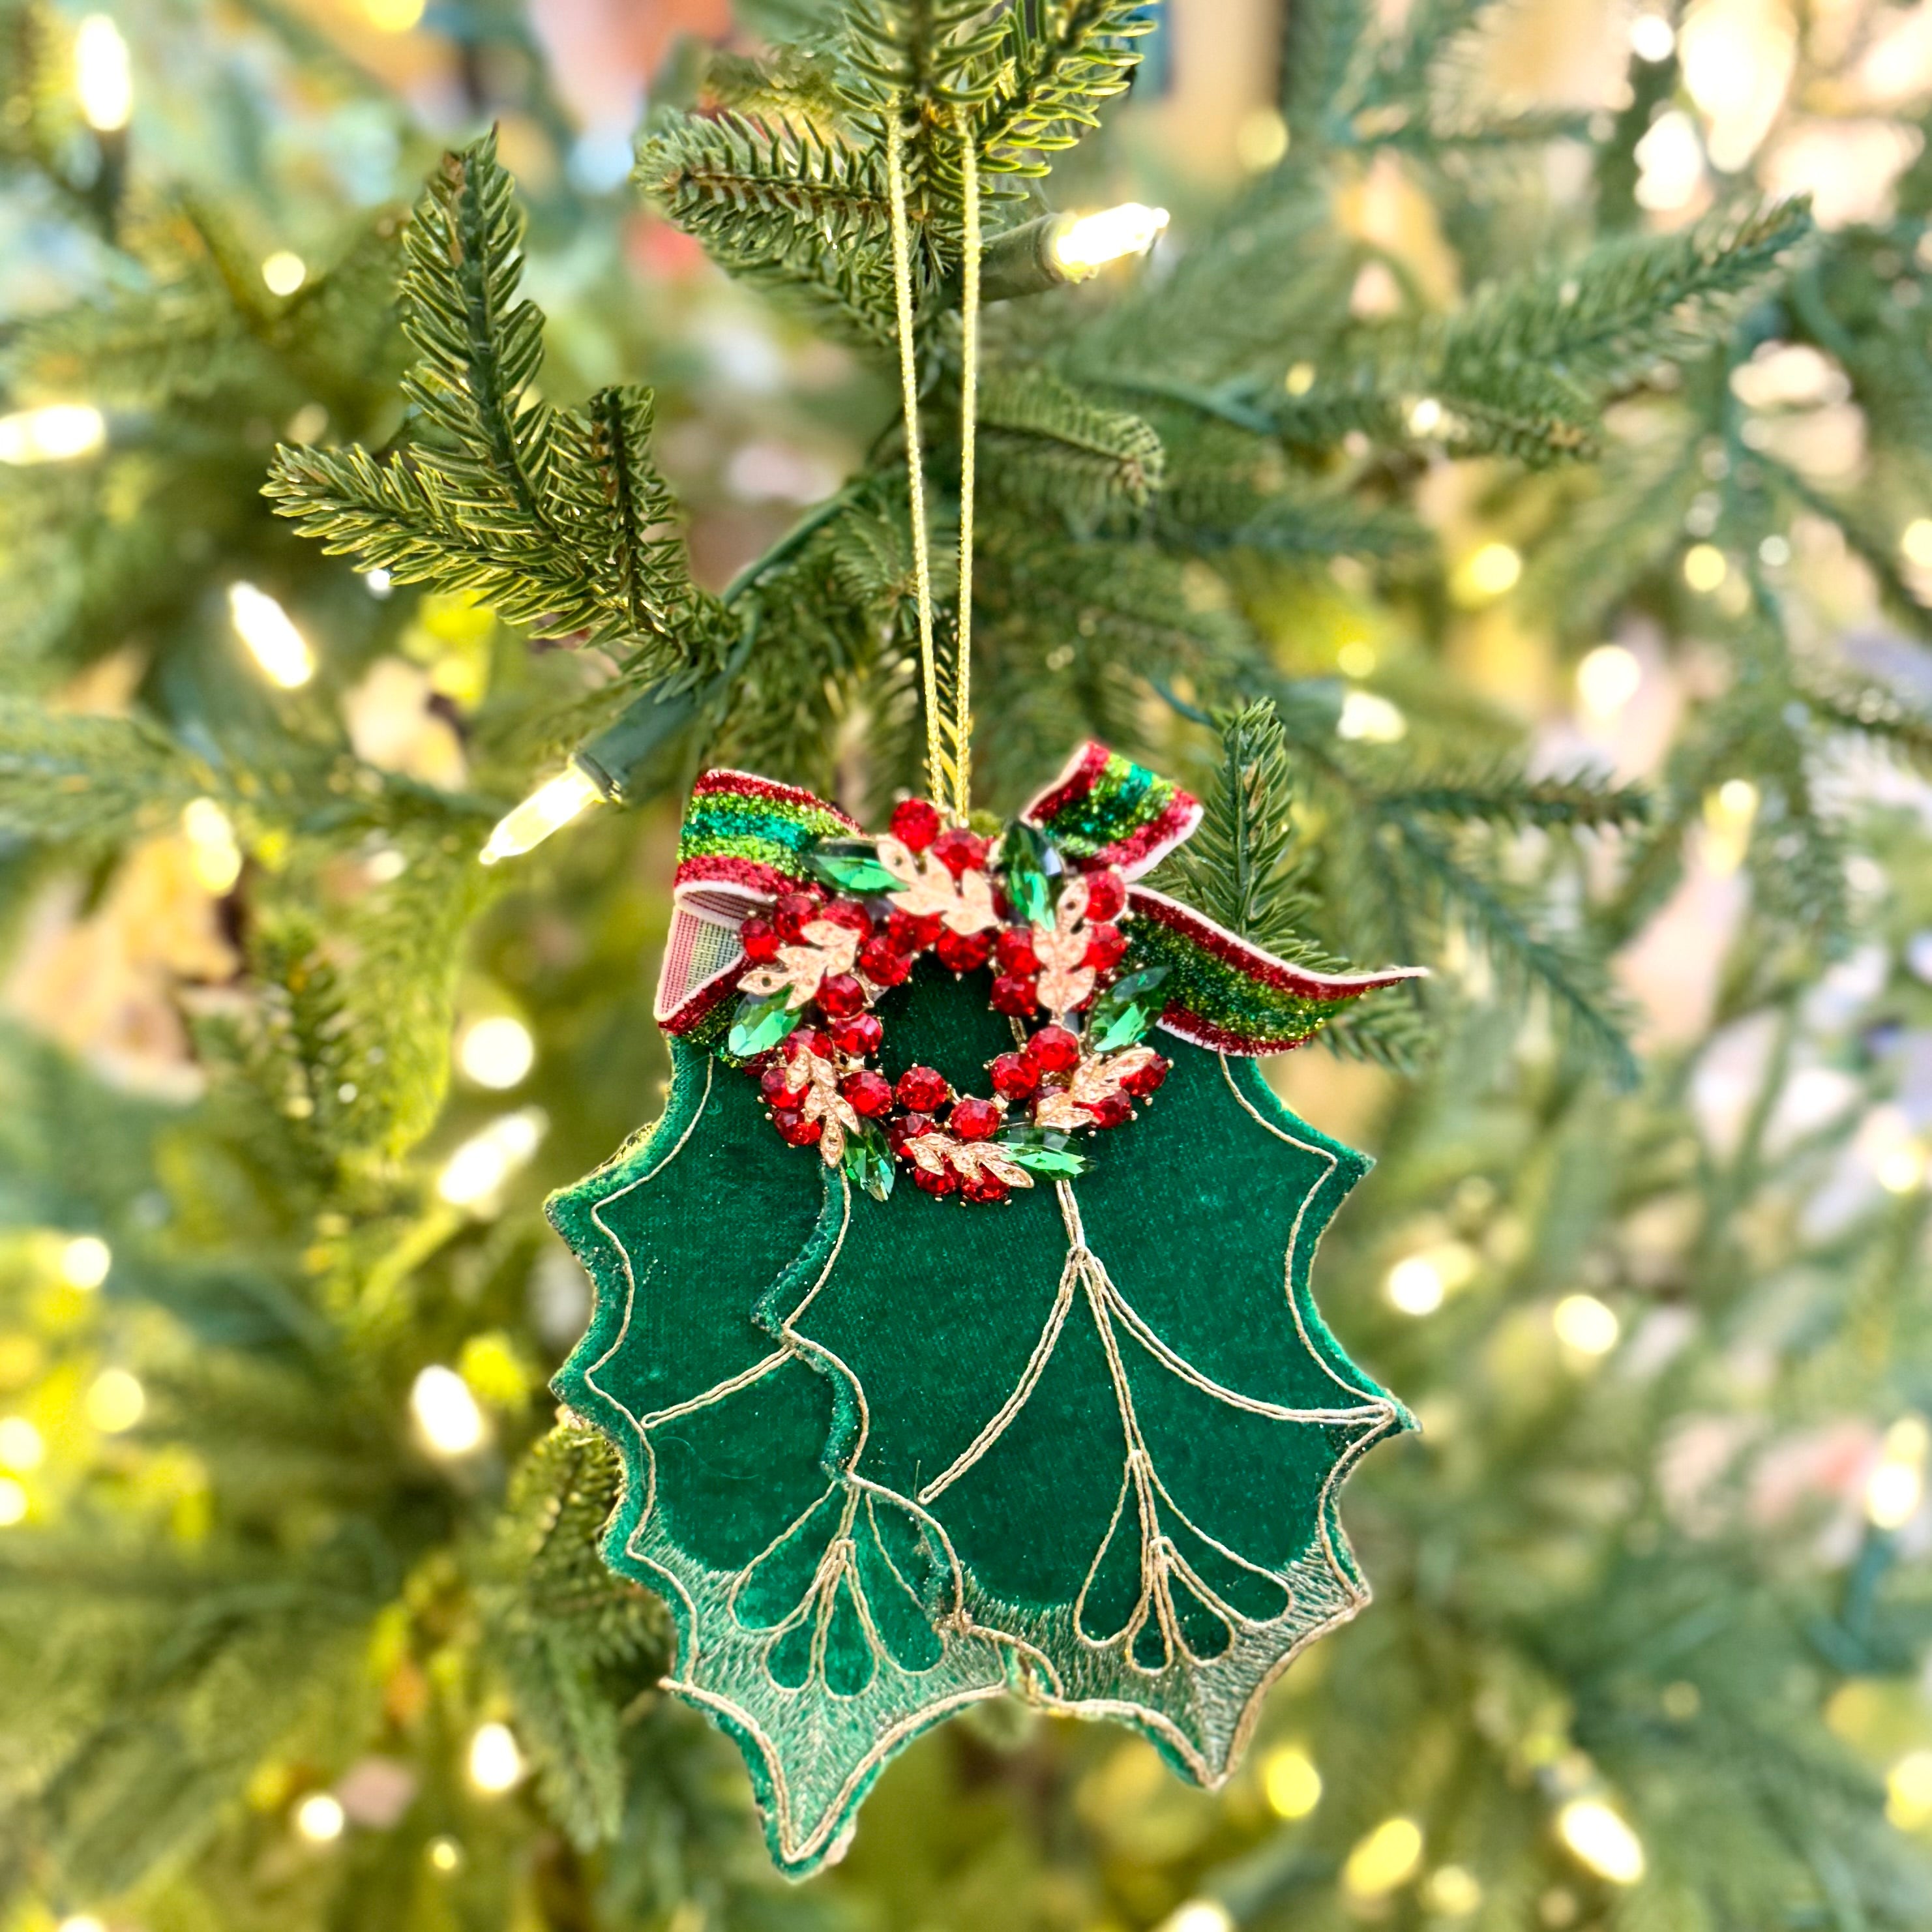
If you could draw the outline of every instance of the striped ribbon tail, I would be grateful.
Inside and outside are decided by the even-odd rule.
[[[744,920],[812,877],[808,857],[822,838],[863,835],[856,822],[810,792],[734,770],[716,770],[701,775],[694,787],[681,830],[674,882],[673,916],[654,1008],[657,1023],[668,1033],[687,1038],[704,1033],[706,1021],[721,1021],[746,962],[737,932]]]
[[[1288,1051],[1305,1042],[1342,1007],[1370,992],[1426,974],[1426,968],[1402,968],[1360,974],[1330,975],[1290,964],[1246,941],[1201,914],[1158,892],[1138,886],[1130,890],[1130,968],[1165,967],[1168,974],[1159,988],[1167,1003],[1158,1023],[1163,1029],[1203,1048],[1240,1058]]]
[[[1115,866],[1130,880],[1144,874],[1192,834],[1199,822],[1202,806],[1179,786],[1096,742],[1089,742],[1076,752],[1059,777],[1025,808],[1022,818],[1041,831],[1072,862],[1084,869]]]

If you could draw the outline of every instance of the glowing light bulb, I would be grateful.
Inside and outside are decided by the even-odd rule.
[[[1411,434],[1418,437],[1426,437],[1433,434],[1442,424],[1444,417],[1442,406],[1436,398],[1426,397],[1419,400],[1411,409],[1408,418],[1408,427]]]
[[[433,1868],[440,1874],[447,1874],[456,1871],[461,1862],[461,1850],[454,1840],[446,1836],[440,1836],[430,1841],[426,1850],[426,1856]]]
[[[1622,645],[1605,643],[1588,652],[1578,664],[1575,676],[1579,698],[1585,712],[1592,718],[1607,722],[1618,715],[1636,694],[1642,681],[1642,668],[1636,655]]]
[[[0,1528],[13,1526],[23,1520],[28,1513],[28,1498],[25,1487],[11,1476],[0,1476]]]
[[[539,1108],[526,1108],[501,1117],[457,1148],[444,1165],[438,1179],[438,1193],[442,1199],[455,1207],[477,1207],[487,1204],[508,1178],[530,1159],[542,1142],[548,1119]]]
[[[1395,704],[1377,694],[1356,688],[1347,692],[1336,728],[1339,736],[1347,740],[1375,742],[1394,742],[1406,735],[1406,719]]]
[[[1162,1922],[1156,1932],[1234,1932],[1234,1922],[1226,1908],[1218,1901],[1204,1898],[1197,1898],[1184,1902]]]
[[[344,1807],[332,1793],[317,1792],[303,1798],[293,1814],[295,1827],[300,1836],[312,1844],[322,1844],[334,1841],[342,1835],[346,1821]]]
[[[1468,1917],[1482,1904],[1483,1892],[1480,1882],[1466,1868],[1454,1864],[1441,1867],[1430,1876],[1423,1889],[1424,1904],[1432,1911],[1451,1918]]]
[[[88,14],[80,23],[75,44],[75,88],[83,116],[91,128],[109,134],[125,128],[130,117],[134,98],[128,48],[115,22],[105,14]]]
[[[1085,280],[1110,262],[1147,252],[1169,223],[1168,211],[1130,202],[1074,220],[1053,238],[1051,245],[1055,262],[1070,280]]]
[[[272,293],[284,297],[292,295],[301,288],[307,278],[307,266],[302,258],[291,250],[280,250],[270,254],[260,265],[263,281]]]
[[[1442,1305],[1446,1291],[1446,1283],[1433,1261],[1426,1255],[1414,1255],[1398,1262],[1390,1270],[1384,1286],[1389,1301],[1400,1312],[1419,1318],[1433,1312]]]
[[[314,675],[316,664],[308,644],[278,601],[246,581],[237,581],[229,586],[228,596],[232,627],[265,674],[278,686],[292,689],[307,683]]]
[[[573,763],[519,804],[494,827],[479,856],[485,865],[528,852],[594,804],[602,802],[603,795],[596,784],[581,767]]]
[[[1284,387],[1288,394],[1297,397],[1305,395],[1312,389],[1316,380],[1317,372],[1313,364],[1305,362],[1298,362],[1291,365],[1284,377]]]
[[[478,1021],[464,1034],[458,1050],[458,1063],[465,1077],[478,1086],[498,1090],[514,1088],[526,1077],[535,1060],[535,1045],[529,1030],[518,1020],[509,1016],[494,1016]]]
[[[442,1365],[430,1365],[420,1372],[412,1388],[410,1408],[424,1442],[434,1453],[448,1456],[463,1456],[481,1446],[487,1433],[483,1414],[468,1386],[454,1371]]]
[[[1607,1354],[1616,1346],[1622,1327],[1616,1312],[1595,1296],[1580,1293],[1565,1296],[1556,1304],[1552,1314],[1552,1324],[1561,1342],[1582,1354],[1594,1357]]]
[[[82,403],[44,405],[0,417],[0,460],[17,466],[72,459],[98,450],[105,441],[105,421],[99,410]]]
[[[1385,1820],[1355,1844],[1344,1865],[1342,1876],[1345,1890],[1360,1899],[1383,1896],[1407,1882],[1415,1874],[1422,1860],[1424,1839],[1420,1826],[1411,1818],[1396,1816]]]
[[[1692,590],[1706,595],[1721,586],[1728,573],[1728,564],[1722,552],[1712,544],[1702,542],[1692,546],[1684,555],[1682,567],[1685,582]]]
[[[1881,1456],[1867,1477],[1864,1499],[1866,1515],[1875,1527],[1885,1530],[1898,1529],[1918,1514],[1924,1499],[1924,1467],[1932,1439],[1922,1419],[1910,1415],[1891,1426],[1884,1438]]]
[[[1641,1841],[1628,1823],[1607,1804],[1594,1798],[1577,1798],[1565,1804],[1557,1816],[1558,1833],[1573,1854],[1589,1869],[1614,1883],[1627,1886],[1636,1882],[1645,1874],[1646,1857]]]
[[[1318,1804],[1324,1786],[1318,1770],[1305,1751],[1292,1746],[1284,1746],[1270,1753],[1262,1767],[1263,1789],[1268,1804],[1278,1816],[1292,1820],[1308,1816]]]
[[[1513,546],[1498,540],[1485,543],[1466,558],[1456,572],[1451,584],[1459,602],[1472,605],[1489,602],[1504,594],[1519,581],[1522,571],[1522,558]]]
[[[1902,1830],[1918,1830],[1932,1820],[1932,1750],[1922,1748],[1910,1751],[1894,1762],[1888,1774],[1886,1814],[1890,1822]]]
[[[130,1372],[117,1367],[104,1370],[88,1388],[84,1406],[88,1419],[93,1426],[104,1433],[121,1433],[134,1426],[140,1419],[146,1407],[146,1395],[140,1382]]]
[[[99,1288],[106,1280],[112,1268],[112,1253],[107,1243],[96,1235],[76,1235],[62,1244],[58,1267],[60,1279],[66,1286],[88,1292]]]
[[[18,1473],[26,1473],[38,1467],[44,1459],[45,1445],[39,1430],[32,1421],[20,1415],[0,1418],[0,1467]]]
[[[1630,44],[1637,58],[1651,64],[1658,64],[1668,58],[1676,47],[1676,34],[1669,21],[1658,14],[1642,14],[1632,20],[1629,31]]]
[[[1874,1172],[1880,1184],[1887,1192],[1902,1195],[1914,1192],[1923,1184],[1928,1161],[1924,1150],[1916,1142],[1907,1140],[1886,1150],[1876,1160]]]
[[[523,1756],[513,1733],[504,1724],[492,1722],[481,1726],[472,1737],[468,1756],[468,1773],[471,1783],[481,1792],[493,1795],[507,1792],[519,1782],[525,1772]]]
[[[192,800],[183,809],[181,826],[189,845],[190,865],[198,882],[213,896],[223,897],[232,889],[241,872],[243,861],[232,822],[223,807],[214,799],[205,796]]]

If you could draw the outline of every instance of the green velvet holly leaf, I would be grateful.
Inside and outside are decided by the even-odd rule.
[[[1169,1079],[1133,1124],[1084,1139],[1088,1171],[988,1208],[901,1190],[884,1208],[827,1206],[843,1225],[835,1263],[820,1276],[799,1268],[776,1285],[763,1311],[774,1332],[820,1350],[864,1399],[857,1411],[842,1394],[836,1454],[854,1474],[928,1511],[961,1576],[967,1618],[1012,1645],[1027,1692],[1045,1704],[1119,1717],[1140,1726],[1184,1774],[1210,1786],[1225,1779],[1251,1726],[1258,1695],[1303,1642],[1354,1614],[1368,1595],[1340,1528],[1336,1496],[1346,1471],[1373,1442],[1411,1424],[1404,1409],[1351,1363],[1313,1307],[1308,1275],[1318,1237],[1368,1162],[1289,1114],[1254,1065],[1175,1042]],[[926,976],[886,1007],[888,1072],[915,1061],[937,1066],[960,1088],[984,1088],[983,1065],[1011,1042],[976,985]]]
[[[604,1168],[549,1202],[550,1217],[590,1272],[596,1294],[590,1329],[554,1381],[559,1396],[609,1436],[624,1461],[625,1490],[603,1544],[610,1566],[665,1596],[676,1625],[678,1656],[665,1688],[711,1713],[743,1750],[777,1862],[801,1876],[821,1862],[887,1756],[919,1729],[1006,1683],[1006,1653],[988,1639],[940,1634],[943,1620],[958,1618],[959,1581],[932,1527],[914,1505],[874,1490],[827,1458],[836,1408],[852,1401],[832,1366],[797,1342],[777,1343],[751,1316],[772,1281],[800,1256],[824,1252],[823,1164],[780,1142],[762,1115],[754,1083],[699,1050],[674,1043],[674,1077],[663,1118]]]
[[[591,1333],[556,1378],[559,1392],[617,1442],[630,1479],[605,1544],[608,1560],[670,1598],[680,1636],[674,1690],[716,1714],[744,1749],[780,1864],[802,1875],[828,1855],[885,1759],[922,1727],[1005,1688],[1044,1704],[1138,1724],[1186,1776],[1212,1786],[1227,1776],[1264,1688],[1299,1646],[1366,1600],[1336,1518],[1336,1490],[1355,1458],[1408,1418],[1352,1364],[1319,1320],[1307,1288],[1314,1243],[1366,1162],[1282,1110],[1253,1066],[1175,1042],[1168,1082],[1132,1124],[1082,1138],[1083,1173],[1037,1180],[1000,1207],[934,1199],[907,1186],[878,1201],[771,1132],[749,1078],[681,1046],[665,1120],[613,1165],[552,1202],[552,1217],[592,1272],[598,1294]],[[1011,1042],[977,980],[958,982],[929,962],[883,1002],[887,1072],[934,1064],[963,1090],[986,1090],[985,1064]]]

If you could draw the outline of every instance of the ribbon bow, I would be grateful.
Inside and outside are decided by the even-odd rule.
[[[869,838],[854,819],[808,791],[746,772],[722,768],[704,773],[694,784],[680,835],[671,925],[654,1011],[665,1032],[700,1042],[719,1030],[748,964],[738,934],[744,921],[795,889],[826,884],[826,855]],[[1165,967],[1160,1028],[1202,1048],[1248,1058],[1288,1050],[1304,1042],[1342,1006],[1370,992],[1422,974],[1414,967],[1348,975],[1324,974],[1280,960],[1166,895],[1136,884],[1129,887],[1132,968]],[[1129,882],[1139,878],[1192,834],[1202,816],[1199,802],[1170,781],[1090,741],[1020,814],[1078,871],[1115,869]]]

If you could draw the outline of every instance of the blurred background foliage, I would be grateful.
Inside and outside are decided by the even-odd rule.
[[[1932,7],[1790,0],[1172,0],[1106,130],[1056,170],[1058,206],[1136,197],[1173,211],[1167,238],[1090,292],[1011,306],[988,334],[1014,368],[1052,379],[990,421],[982,634],[987,803],[1006,808],[1095,728],[1210,785],[1227,702],[1274,705],[1270,938],[1310,950],[1427,959],[1428,1000],[1271,1069],[1284,1094],[1381,1162],[1324,1246],[1317,1292],[1348,1346],[1415,1407],[1420,1436],[1373,1458],[1346,1516],[1377,1602],[1295,1665],[1224,1792],[1186,1789],[1128,1737],[999,1706],[922,1740],[882,1780],[848,1857],[788,1888],[766,1868],[735,1752],[654,1688],[668,1627],[590,1547],[614,1478],[592,1440],[556,1422],[545,1382],[587,1309],[581,1276],[536,1211],[656,1112],[664,1058],[648,1008],[667,914],[676,790],[718,747],[874,807],[903,776],[906,553],[892,370],[729,255],[701,210],[632,188],[632,140],[679,110],[810,105],[815,0],[152,0],[94,14],[0,0],[0,1926],[1228,1930],[1921,1928],[1932,1920],[1926,1149],[1932,1143]],[[304,542],[260,494],[277,443],[405,446],[403,219],[445,146],[493,124],[529,221],[524,289],[544,317],[542,394],[656,391],[655,459],[684,508],[693,577],[716,594],[851,477],[873,479],[865,518],[759,590],[778,639],[666,752],[657,797],[485,872],[491,825],[633,694],[622,651],[538,637],[460,591],[402,585]]]

